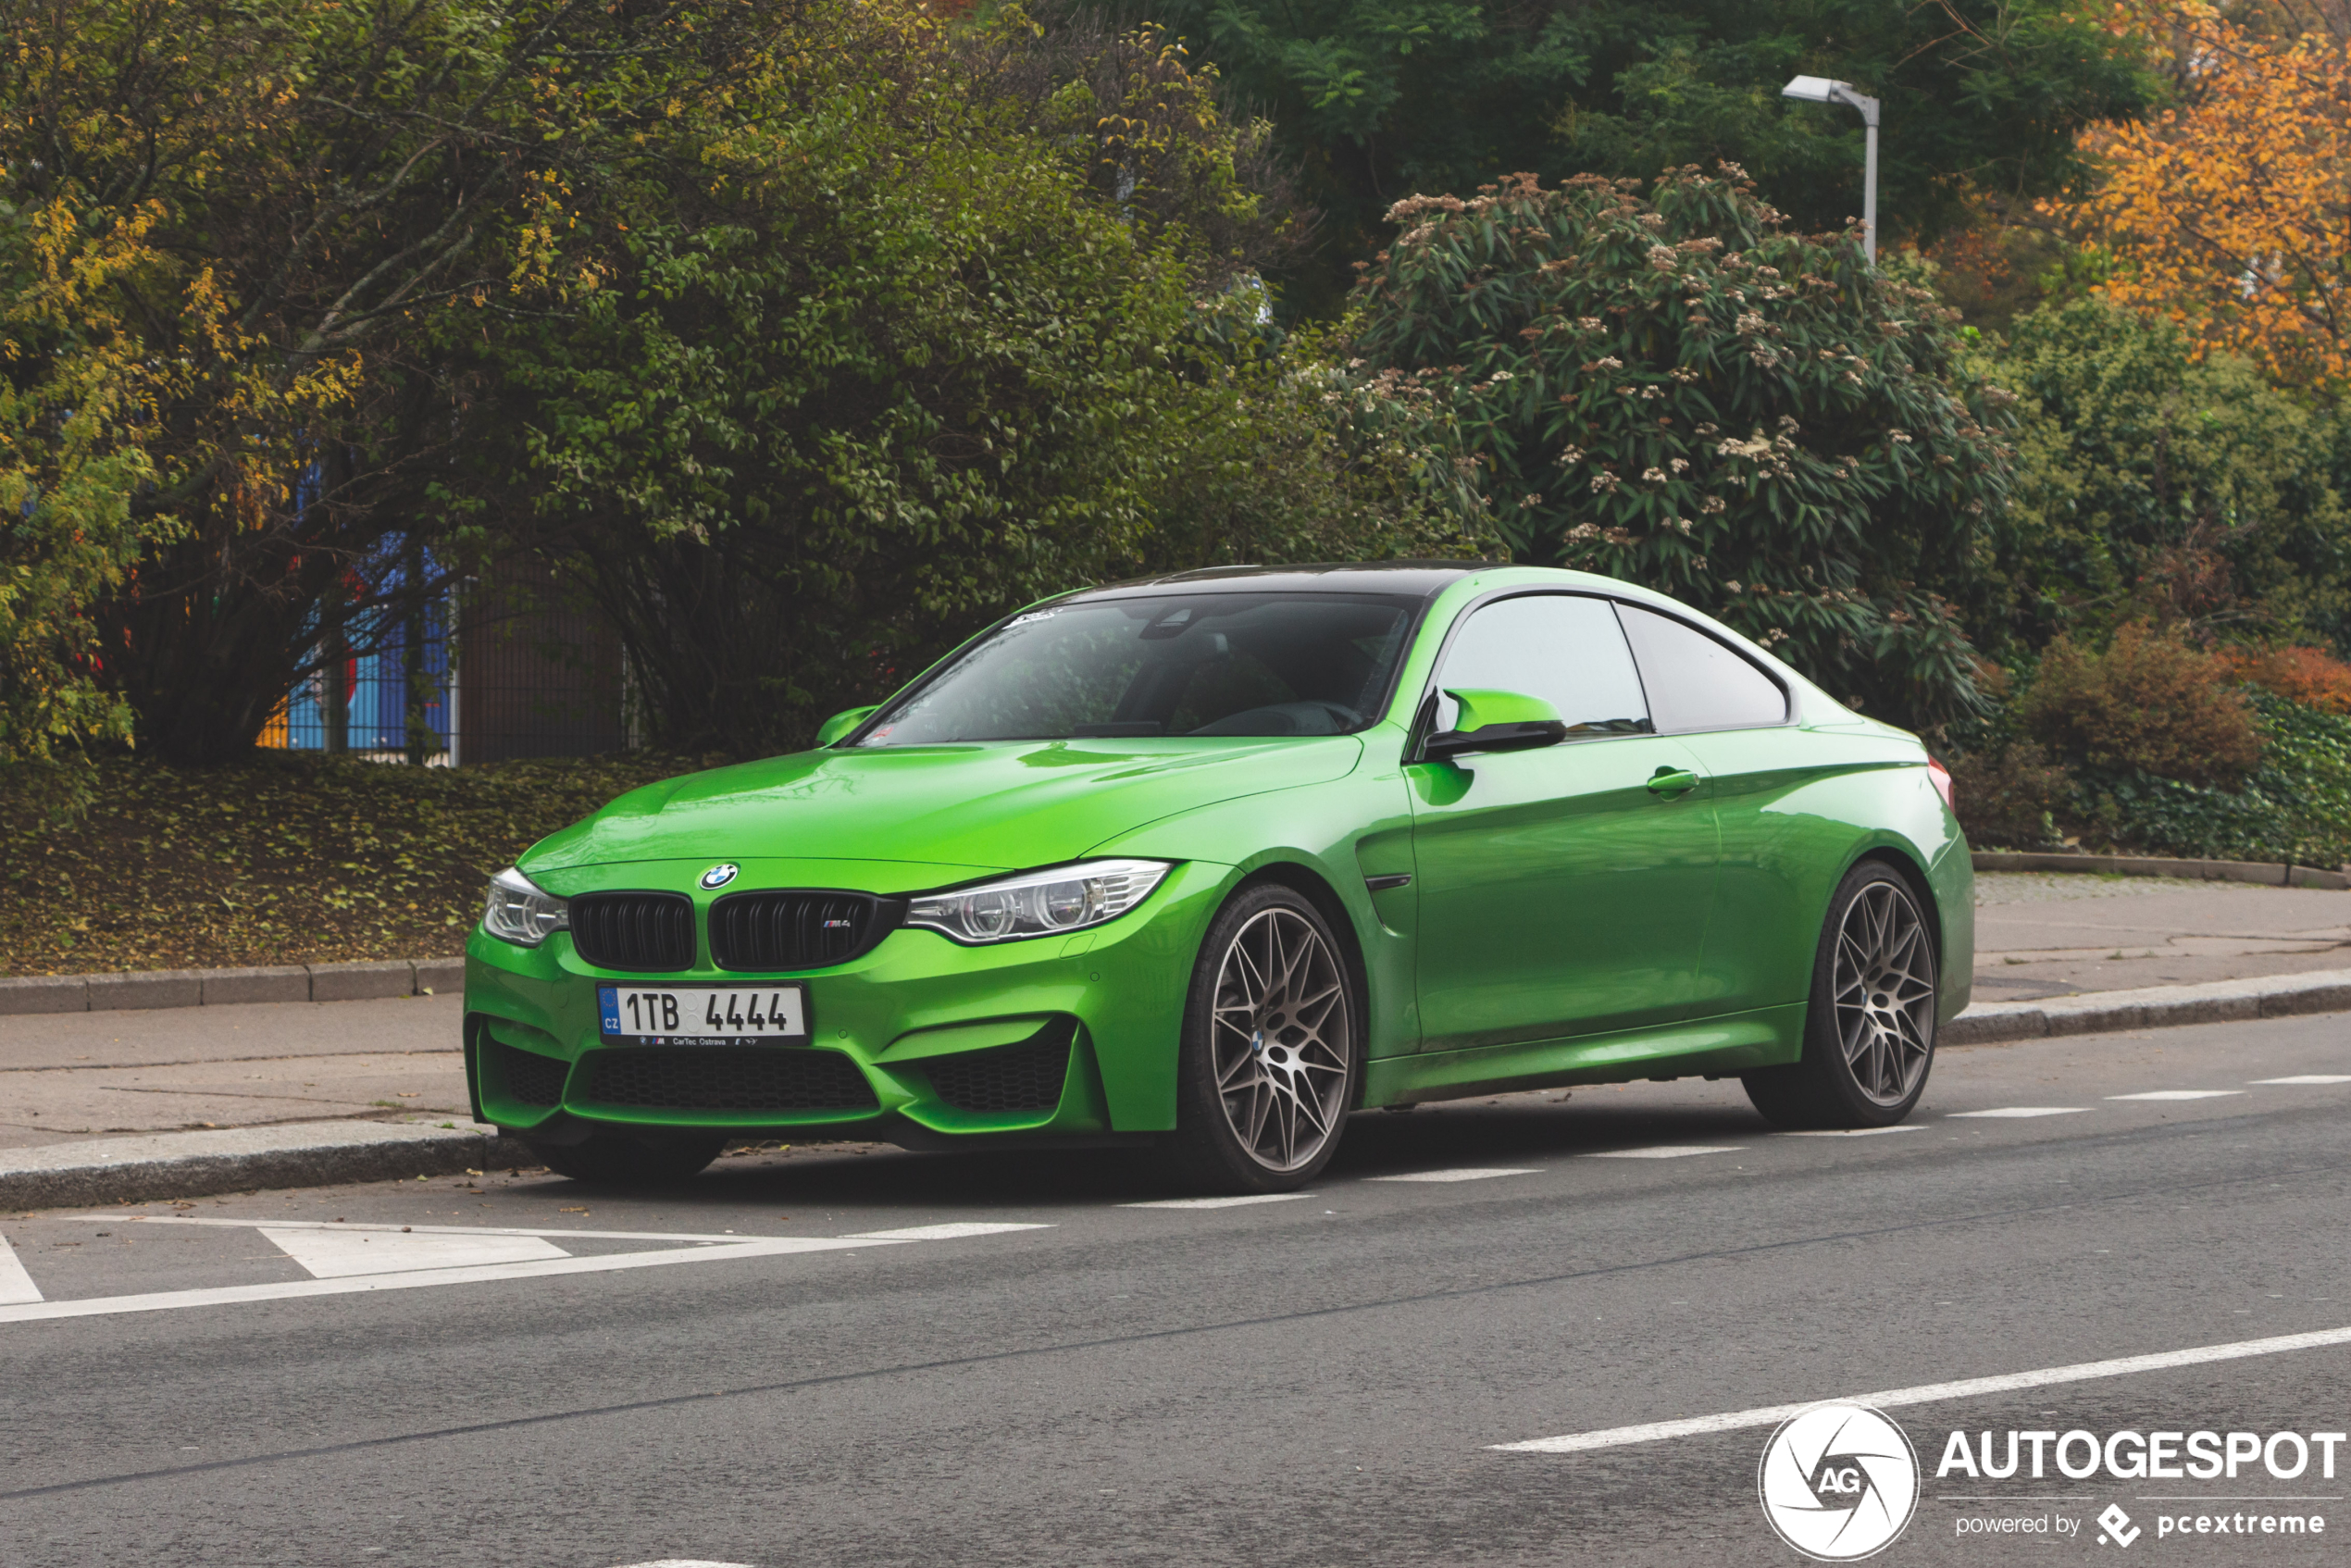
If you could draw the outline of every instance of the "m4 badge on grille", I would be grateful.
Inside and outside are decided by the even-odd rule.
[[[715,890],[729,884],[739,874],[739,866],[732,863],[723,863],[707,869],[699,879],[700,886],[706,890]]]

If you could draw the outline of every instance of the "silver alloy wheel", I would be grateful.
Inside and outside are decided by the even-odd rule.
[[[1927,1069],[1934,1018],[1936,989],[1934,952],[1918,908],[1905,890],[1891,880],[1867,883],[1846,910],[1836,941],[1833,980],[1836,1027],[1846,1063],[1860,1093],[1880,1106],[1897,1106],[1908,1099]]]
[[[1210,1045],[1216,1089],[1229,1126],[1252,1161],[1271,1172],[1294,1171],[1311,1163],[1336,1134],[1344,1116],[1352,1035],[1343,970],[1322,934],[1293,910],[1273,907],[1240,927],[1221,958],[1216,979]]]

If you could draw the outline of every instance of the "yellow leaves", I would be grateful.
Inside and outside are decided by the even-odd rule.
[[[2186,105],[2146,124],[2099,129],[2084,140],[2106,167],[2103,181],[2076,215],[2114,259],[2102,292],[2121,305],[2178,322],[2204,348],[2245,355],[2283,382],[2320,385],[2351,379],[2351,349],[2344,328],[2351,290],[2351,56],[2324,32],[2278,38],[2258,36],[2197,0],[2183,7],[2139,0],[2117,7],[2117,19],[2151,37],[2179,40],[2190,93]]]

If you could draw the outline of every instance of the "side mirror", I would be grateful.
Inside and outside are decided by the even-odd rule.
[[[835,715],[824,722],[817,731],[815,743],[817,748],[828,747],[853,730],[878,709],[879,703],[845,711]]]
[[[1445,689],[1458,705],[1457,728],[1430,735],[1423,744],[1422,754],[1425,760],[1444,760],[1465,753],[1533,749],[1555,744],[1567,738],[1568,728],[1554,707],[1543,700],[1513,692],[1470,689]]]

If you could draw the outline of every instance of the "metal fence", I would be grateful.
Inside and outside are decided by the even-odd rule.
[[[421,614],[399,622],[352,627],[349,640],[370,650],[333,658],[288,694],[259,737],[265,747],[336,753],[386,762],[452,765],[530,757],[593,754],[628,744],[622,697],[626,680],[617,642],[599,618],[511,566],[429,604]]]
[[[291,691],[263,732],[260,744],[288,749],[342,752],[376,760],[450,765],[457,760],[452,742],[458,730],[464,692],[454,676],[449,623],[451,606],[446,600],[429,605],[422,616],[385,629],[372,652],[333,659]]]

